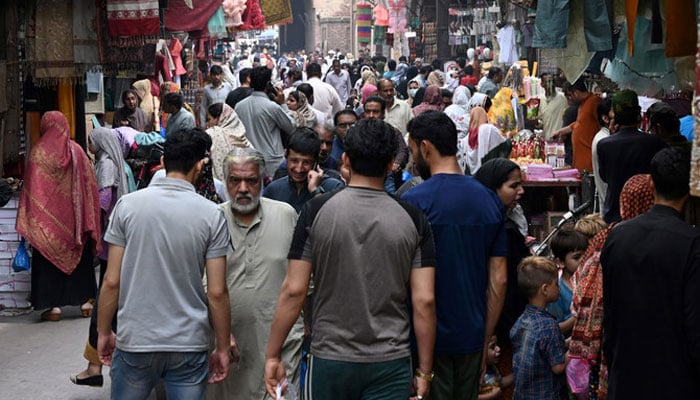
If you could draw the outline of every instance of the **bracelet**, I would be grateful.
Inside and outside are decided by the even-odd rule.
[[[422,379],[428,382],[432,382],[432,381],[434,377],[434,372],[432,371],[429,373],[425,373],[420,370],[421,369],[416,368],[415,371],[415,376],[420,379]]]
[[[325,193],[325,189],[321,186],[319,185],[317,188],[310,193],[312,197],[317,195]]]

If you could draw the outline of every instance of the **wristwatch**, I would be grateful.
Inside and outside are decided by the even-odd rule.
[[[424,372],[417,368],[415,370],[415,376],[428,382],[432,382],[432,381],[434,377],[434,372],[432,371],[428,373],[424,373]]]
[[[312,196],[313,197],[319,194],[321,194],[325,193],[325,189],[321,186],[319,185],[317,188],[310,193]]]

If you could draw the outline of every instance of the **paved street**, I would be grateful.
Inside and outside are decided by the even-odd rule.
[[[22,315],[10,316],[15,310],[5,310],[0,313],[0,397],[4,400],[94,400],[109,399],[110,379],[105,375],[105,385],[101,388],[82,387],[72,384],[69,379],[70,374],[80,372],[87,364],[82,355],[87,335],[89,319],[80,317],[80,307],[64,307],[63,318],[60,322],[40,322],[40,310]],[[108,374],[109,369],[105,368],[104,373]],[[156,399],[153,394],[150,399]]]

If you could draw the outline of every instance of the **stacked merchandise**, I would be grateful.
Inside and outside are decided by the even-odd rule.
[[[357,39],[361,46],[367,46],[371,41],[372,6],[368,4],[357,4]]]

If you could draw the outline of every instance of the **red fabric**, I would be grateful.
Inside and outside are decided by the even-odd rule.
[[[78,264],[85,246],[92,240],[98,251],[100,250],[100,206],[96,178],[92,167],[85,153],[79,145],[70,139],[70,132],[67,118],[57,110],[45,113],[41,121],[41,130],[43,135],[37,145],[32,149],[28,164],[17,217],[16,230],[37,250],[64,273],[71,274]]]
[[[476,77],[472,76],[463,76],[460,81],[460,85],[465,86],[470,85],[475,86],[478,84],[478,80]]]
[[[182,61],[181,54],[183,47],[181,43],[178,38],[172,38],[169,44],[168,48],[171,54],[171,56],[175,65],[175,69],[174,74],[175,76],[186,74],[186,70],[183,65]]]
[[[158,35],[160,30],[158,0],[106,0],[110,36],[114,37],[119,36],[133,36]]]
[[[180,0],[174,1],[172,0],[168,2],[168,7],[164,12],[164,24],[166,29],[172,31],[200,31],[206,29],[208,21],[222,4],[222,1],[202,0],[192,0],[193,10],[188,7],[185,1]]]
[[[265,18],[262,13],[262,11],[259,4],[259,0],[248,0],[246,4],[246,9],[242,16],[243,24],[237,28],[240,30],[250,30],[265,29]]]

